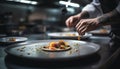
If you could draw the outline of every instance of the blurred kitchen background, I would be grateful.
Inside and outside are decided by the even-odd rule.
[[[49,32],[55,32],[55,31],[59,32],[63,31],[67,31],[70,29],[66,29],[65,20],[70,16],[79,13],[83,7],[87,4],[91,2],[91,0],[0,0],[0,34],[13,35],[21,35],[34,33],[35,34],[43,33],[45,31]],[[42,28],[43,31],[41,31],[41,26]]]

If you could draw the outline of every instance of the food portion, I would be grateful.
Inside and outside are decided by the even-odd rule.
[[[81,36],[77,33],[65,33],[60,35],[63,36],[74,37],[76,36],[79,41],[81,38]]]
[[[101,33],[107,33],[109,32],[105,29],[101,29],[100,32]]]
[[[70,45],[67,44],[69,43],[62,41],[64,40],[60,40],[57,42],[50,42],[48,46],[44,46],[43,45],[42,50],[47,51],[63,51],[70,50],[71,49]]]
[[[76,32],[62,32],[57,35],[61,36],[72,37],[78,36],[80,35]]]
[[[95,34],[108,34],[109,32],[109,30],[105,29],[98,29],[100,30],[96,30],[90,31],[90,33]]]
[[[82,39],[81,38],[80,34],[78,37],[78,40]]]
[[[9,38],[9,41],[13,42],[16,41],[16,38],[12,37],[13,38]]]
[[[78,36],[74,33],[67,33],[65,34],[63,35],[65,36]]]

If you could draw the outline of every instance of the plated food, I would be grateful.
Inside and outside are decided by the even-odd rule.
[[[96,30],[90,31],[91,34],[109,34],[110,30],[104,29],[100,29]]]
[[[70,44],[69,46],[68,43],[62,40],[57,41],[59,42],[53,42],[55,41],[50,42],[48,46],[44,46],[43,45],[42,50],[47,51],[55,51],[53,52],[58,51],[64,51],[72,49],[71,48]]]
[[[52,33],[48,33],[48,36],[55,37],[75,37],[79,35],[77,32],[54,32]]]
[[[53,39],[55,40],[37,40],[33,42],[34,41],[28,41],[27,44],[12,44],[12,45],[5,48],[5,51],[6,53],[11,55],[12,57],[12,54],[15,58],[15,56],[23,59],[23,58],[28,60],[28,59],[33,61],[33,59],[37,61],[48,61],[46,60],[50,61],[54,61],[55,58],[55,61],[73,59],[79,58],[83,58],[86,57],[91,56],[99,51],[101,46],[97,44],[84,41],[72,40],[63,40],[62,38],[62,41],[57,39],[58,40]],[[51,50],[51,49],[48,48],[54,48],[49,46],[56,46],[53,44],[59,43],[60,41],[61,45],[60,43],[61,46],[63,44],[61,42],[65,43],[65,47],[62,47],[62,49],[60,48],[61,49],[54,47],[56,48]],[[45,48],[43,47],[47,46],[49,47]],[[60,51],[58,52],[55,51]]]
[[[16,41],[16,38],[12,37],[7,40],[14,42]]]
[[[100,29],[100,33],[108,33],[108,30],[104,29]]]
[[[5,43],[14,43],[19,42],[23,42],[28,40],[28,38],[24,37],[2,37],[4,38],[0,38],[0,42]]]
[[[68,33],[62,34],[61,32],[61,36],[79,36],[75,33]]]
[[[82,35],[82,36],[77,33],[79,32],[54,32],[50,33],[47,33],[47,34],[50,38],[54,38],[57,39],[55,38],[62,39],[60,38],[65,39],[79,39],[77,40],[83,39],[90,38],[88,37],[92,36],[92,34],[86,33],[84,34],[86,35]]]

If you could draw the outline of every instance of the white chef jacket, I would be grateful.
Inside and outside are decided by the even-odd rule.
[[[100,0],[93,0],[91,3],[86,5],[82,10],[83,11],[87,11],[89,13],[90,17],[90,18],[94,18],[103,14],[103,13],[102,9],[100,5],[101,5],[99,1]],[[119,12],[120,14],[120,1],[118,5],[115,9]]]

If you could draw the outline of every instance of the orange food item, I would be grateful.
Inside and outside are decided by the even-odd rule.
[[[63,51],[71,49],[72,48],[68,45],[69,44],[63,41],[64,40],[60,40],[57,42],[50,42],[48,46],[44,46],[42,49],[46,51]]]
[[[14,41],[12,42],[16,41],[16,38],[9,38],[9,41]]]
[[[80,38],[82,37],[78,36],[78,40],[82,39]]]
[[[49,47],[55,47],[56,46],[56,42],[50,42]]]
[[[60,45],[65,45],[65,42],[62,40],[61,40],[57,43]]]
[[[56,48],[54,47],[49,47],[50,50],[56,50]]]
[[[100,33],[107,33],[107,30],[106,29],[102,29],[101,28]]]

